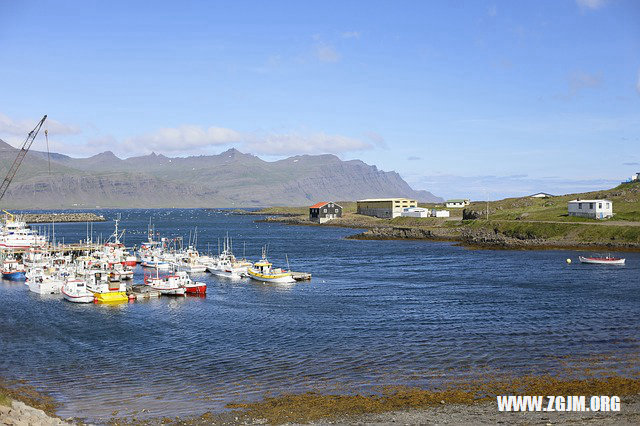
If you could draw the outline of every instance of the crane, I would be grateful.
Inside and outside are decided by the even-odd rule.
[[[7,190],[23,160],[44,123],[47,118],[47,115],[44,115],[43,117],[35,127],[28,135],[9,170],[0,187],[0,200],[3,198]]]

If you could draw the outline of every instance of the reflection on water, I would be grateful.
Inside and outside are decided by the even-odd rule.
[[[627,252],[627,266],[620,268],[564,263],[567,257],[577,258],[577,252],[471,251],[445,243],[390,241],[354,241],[341,238],[355,231],[344,229],[286,226],[254,222],[252,217],[227,215],[201,210],[129,210],[121,212],[128,246],[144,241],[150,216],[162,235],[186,237],[197,224],[199,250],[217,252],[217,240],[229,231],[239,256],[246,241],[246,256],[257,260],[262,244],[269,243],[271,260],[277,266],[285,266],[287,254],[293,270],[312,272],[314,280],[287,286],[220,279],[204,274],[197,278],[208,282],[208,297],[162,298],[115,305],[85,305],[68,303],[57,297],[31,294],[23,283],[0,282],[0,376],[22,378],[55,396],[62,403],[61,416],[78,415],[94,419],[108,418],[117,407],[121,416],[146,409],[149,415],[188,415],[221,408],[230,400],[259,398],[267,391],[322,389],[333,391],[366,389],[379,384],[432,385],[446,377],[505,372],[544,372],[559,367],[558,357],[611,353],[622,355],[638,353],[640,330],[639,254]],[[56,234],[68,242],[85,238],[86,224],[56,224]],[[94,224],[96,234],[109,235],[112,223]],[[143,268],[137,268],[135,281],[142,282]],[[114,211],[104,211],[105,217],[115,217]]]

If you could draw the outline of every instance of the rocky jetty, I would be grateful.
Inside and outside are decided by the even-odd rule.
[[[42,410],[30,406],[20,401],[12,400],[10,406],[0,404],[0,424],[5,425],[25,426],[34,425],[43,425],[50,426],[65,425],[72,424],[48,415]]]
[[[67,222],[99,222],[106,221],[104,216],[86,212],[87,213],[42,213],[24,214],[20,215],[23,220],[28,223],[49,223],[56,222],[54,223]]]
[[[348,239],[371,240],[407,239],[416,240],[421,240],[425,239],[430,240],[436,240],[440,241],[445,240],[455,240],[455,234],[448,229],[431,228],[399,227],[376,227],[361,233],[347,237]]]

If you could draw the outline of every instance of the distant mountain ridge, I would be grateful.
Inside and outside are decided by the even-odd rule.
[[[428,191],[414,190],[395,172],[386,172],[358,160],[343,161],[334,155],[301,155],[270,162],[232,148],[220,154],[183,157],[169,157],[156,153],[123,159],[108,151],[85,158],[74,158],[63,154],[51,153],[51,173],[49,174],[48,153],[36,151],[29,152],[1,203],[4,208],[61,208],[130,207],[134,208],[187,207],[236,207],[299,206],[326,200],[350,200],[379,197],[407,197],[426,202],[443,201]],[[0,178],[4,177],[18,150],[0,139]]]

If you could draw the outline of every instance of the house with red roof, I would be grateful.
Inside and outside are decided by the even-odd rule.
[[[338,217],[342,217],[343,207],[333,202],[328,201],[326,202],[319,202],[309,207],[309,220],[313,222],[321,223],[321,224]]]

